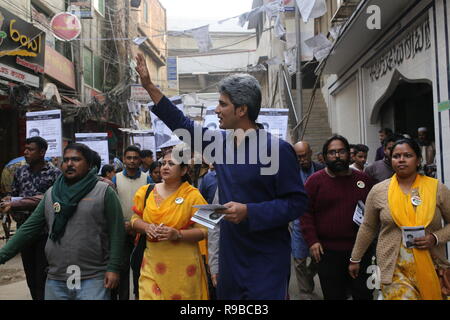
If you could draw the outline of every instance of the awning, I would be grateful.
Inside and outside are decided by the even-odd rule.
[[[81,106],[81,102],[76,99],[73,99],[63,95],[61,95],[62,100],[66,102],[77,106]]]
[[[361,2],[356,10],[343,28],[342,34],[333,46],[331,55],[324,61],[325,65],[324,74],[341,74],[355,63],[362,54],[369,49],[373,42],[381,37],[385,34],[392,28],[392,24],[408,9],[415,6],[421,2],[427,2],[429,1],[394,0],[396,1],[376,0],[366,0]],[[370,16],[367,12],[367,8],[373,5],[380,7],[381,21],[381,29],[370,30],[367,26],[367,21]],[[402,26],[398,26],[399,30]]]

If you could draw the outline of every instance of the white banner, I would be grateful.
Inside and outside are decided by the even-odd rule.
[[[215,112],[216,106],[208,106],[206,109],[206,114],[204,118],[204,123],[203,127],[213,130],[219,129],[219,119],[216,114]]]
[[[289,109],[261,108],[257,122],[263,125],[264,129],[268,131],[275,136],[279,137],[281,139],[286,140],[288,127],[288,121]]]
[[[142,150],[151,150],[156,156],[156,147],[155,136],[153,132],[147,131],[133,131],[130,136],[130,143],[137,146],[138,147]]]
[[[101,159],[101,165],[109,164],[109,158],[108,137],[108,133],[75,133],[76,143],[81,143],[87,145],[91,149],[95,151],[100,155]]]
[[[39,78],[39,77],[22,71],[8,66],[0,63],[0,76],[17,82],[26,84],[38,88],[40,83]]]
[[[61,110],[49,110],[51,111],[27,112],[26,115],[26,138],[34,137],[35,136],[39,136],[46,140],[48,144],[48,148],[46,153],[46,157],[62,157],[62,131]]]

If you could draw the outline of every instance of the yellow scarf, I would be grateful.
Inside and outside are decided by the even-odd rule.
[[[158,208],[154,196],[154,191],[151,192],[153,193],[147,200],[147,205],[143,214],[143,220],[149,223],[158,224],[158,225],[162,223],[167,226],[174,228],[178,230],[187,229],[195,223],[190,220],[198,209],[191,207],[194,205],[208,204],[197,190],[187,182],[183,182],[177,191],[163,201]],[[202,255],[207,256],[207,250],[206,239],[199,242],[199,247]]]
[[[433,219],[435,213],[438,181],[432,178],[424,176],[418,174],[412,186],[412,189],[417,189],[422,202],[414,209],[411,200],[411,195],[405,195],[399,185],[396,173],[392,178],[389,188],[388,195],[388,201],[390,210],[395,223],[400,227],[428,226]],[[439,281],[429,250],[414,249],[413,250],[416,268],[416,275],[421,296],[425,300],[442,300],[441,290]]]

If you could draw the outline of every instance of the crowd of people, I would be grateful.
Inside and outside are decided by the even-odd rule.
[[[381,145],[372,164],[366,164],[369,148],[363,144],[350,145],[345,137],[335,134],[324,142],[322,150],[314,154],[310,144],[304,140],[293,145],[274,137],[256,122],[261,104],[261,91],[257,81],[253,76],[240,74],[227,77],[219,85],[220,98],[216,111],[224,141],[220,151],[230,158],[244,156],[245,164],[180,162],[170,146],[157,155],[133,145],[124,150],[122,161],[116,159],[101,168],[99,154],[82,144],[72,143],[65,148],[60,169],[44,159],[47,142],[38,136],[25,140],[25,163],[15,168],[10,190],[2,200],[1,211],[12,215],[18,226],[16,233],[0,250],[0,263],[5,263],[20,251],[32,299],[96,299],[129,300],[131,280],[134,298],[144,300],[287,299],[292,260],[301,300],[317,299],[314,277],[318,275],[324,300],[352,299],[357,300],[385,299],[438,300],[446,299],[444,278],[449,276],[450,264],[445,256],[445,245],[450,239],[450,225],[443,226],[441,221],[450,222],[450,190],[433,177],[434,144],[428,140],[426,128],[420,128],[417,141],[386,129],[379,130]],[[152,112],[173,131],[183,128],[195,136],[196,125],[171,103],[152,82],[143,57],[138,55],[136,68],[142,84],[154,102]],[[194,205],[223,204],[216,212],[224,217],[213,230],[191,220],[197,210]],[[248,161],[253,147],[278,153],[278,170],[273,174],[262,175],[260,170],[268,165],[258,155],[256,161]],[[193,140],[183,143],[199,150],[182,149],[181,153],[201,153],[211,142],[203,140],[199,147]],[[253,131],[267,139],[258,139],[255,147],[244,143],[248,137],[235,133]],[[374,264],[379,270],[379,287],[367,285],[372,274],[366,271]],[[237,145],[231,149],[225,141],[231,137]]]

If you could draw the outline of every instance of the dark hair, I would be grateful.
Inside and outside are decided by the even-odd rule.
[[[383,144],[383,148],[386,148],[387,146],[390,142],[394,142],[394,143],[399,140],[404,139],[405,139],[404,137],[396,134],[394,134],[387,136],[383,141],[382,146]]]
[[[140,153],[140,157],[143,158],[149,157],[153,157],[153,152],[150,150],[142,150]]]
[[[181,168],[181,169],[188,168],[188,169],[185,175],[182,176],[182,182],[186,182],[186,181],[190,184],[192,184],[192,180],[188,172],[189,172],[189,165],[183,162],[179,164]],[[163,152],[162,159],[167,155],[170,154],[172,154],[173,150],[173,148]],[[183,158],[184,151],[177,150],[177,151],[179,154],[180,158]]]
[[[107,164],[103,166],[101,170],[101,176],[104,177],[109,173],[114,171],[114,166]]]
[[[392,149],[392,154],[396,146],[404,144],[408,144],[415,154],[418,159],[422,159],[422,155],[420,146],[418,144],[415,140],[406,138],[402,138],[404,139],[397,140],[394,145]],[[421,165],[420,164],[417,168],[417,170],[420,170]]]
[[[158,161],[154,161],[150,166],[149,168],[149,172],[152,173],[156,168],[160,167],[160,163]]]
[[[393,133],[392,129],[388,128],[383,128],[379,130],[379,133],[384,133],[386,135],[393,135]]]
[[[34,137],[28,138],[27,138],[25,143],[28,144],[34,143],[38,146],[40,150],[47,150],[48,146],[48,144],[46,140],[41,137],[37,136]]]
[[[70,143],[64,150],[64,155],[67,151],[68,150],[75,150],[81,153],[87,162],[90,168],[92,166],[94,159],[93,152],[89,147],[84,144],[78,143]]]
[[[354,146],[355,150],[355,154],[358,154],[356,153],[361,152],[368,153],[369,149],[369,147],[363,144],[358,144]]]
[[[125,156],[127,152],[135,152],[139,154],[140,156],[141,152],[139,148],[133,145],[130,145],[132,146],[128,146],[125,150],[124,152],[124,156]]]
[[[348,153],[350,153],[350,146],[347,139],[341,135],[335,134],[327,139],[323,146],[322,153],[322,154],[326,160],[327,156],[327,154],[328,148],[332,141],[337,140],[341,141],[344,145],[344,146]]]
[[[99,171],[101,167],[101,158],[100,156],[96,151],[92,150],[93,161],[92,166],[93,166],[97,167],[97,171]]]

